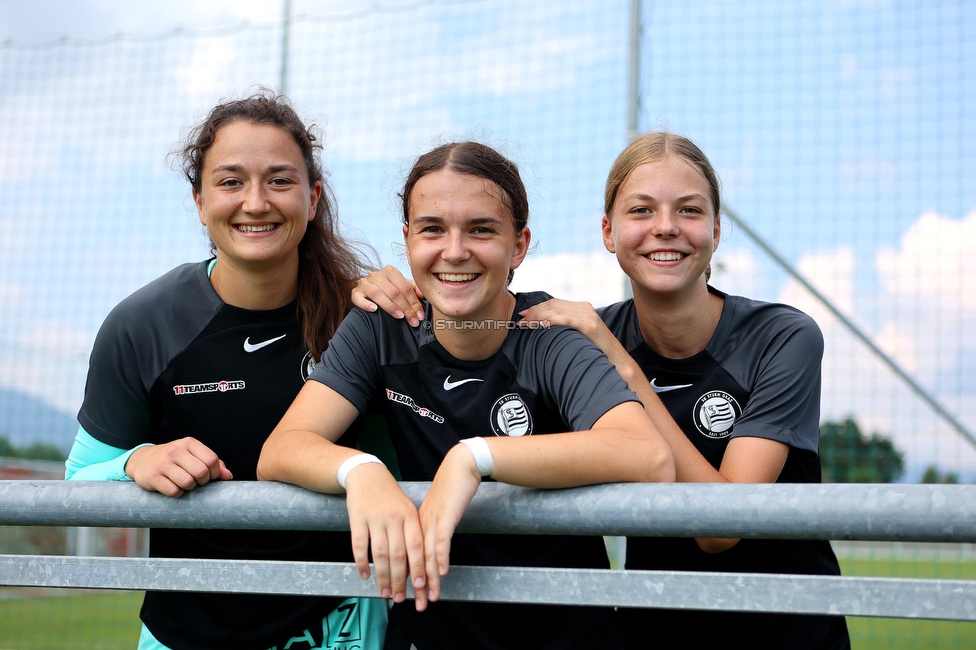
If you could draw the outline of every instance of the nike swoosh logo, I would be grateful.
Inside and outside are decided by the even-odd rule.
[[[658,394],[686,388],[693,386],[693,384],[676,385],[666,386],[658,386],[656,383],[656,377],[650,381],[651,388]]]
[[[245,352],[250,353],[256,351],[269,345],[283,338],[285,338],[286,334],[258,343],[251,344],[248,336],[243,345]]]
[[[450,391],[457,387],[466,383],[473,382],[482,382],[485,380],[478,378],[472,378],[461,380],[454,382],[450,382],[450,374],[444,381],[443,386],[445,391]]]

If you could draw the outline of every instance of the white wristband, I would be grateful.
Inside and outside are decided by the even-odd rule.
[[[376,463],[386,466],[381,460],[372,454],[363,453],[347,458],[340,466],[337,473],[337,481],[342,488],[346,489],[346,480],[349,473],[357,467],[363,464]]]
[[[484,438],[479,437],[466,438],[459,441],[470,449],[474,457],[476,463],[476,467],[482,477],[489,476],[493,473],[494,467],[494,461],[489,447]]]

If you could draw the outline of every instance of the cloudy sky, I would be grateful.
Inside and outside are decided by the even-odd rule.
[[[259,23],[280,21],[283,4],[258,0],[192,2],[188,0],[173,0],[151,8],[142,4],[109,0],[53,1],[49,0],[27,3],[14,0],[1,0],[0,5],[0,23],[3,27],[3,37],[21,40],[44,40],[68,35],[92,37],[100,37],[121,31],[148,34],[158,33],[161,29],[182,25],[189,27],[223,26],[230,22],[249,21]],[[324,3],[293,1],[292,6],[296,13]],[[355,2],[328,3],[329,7],[355,7]]]
[[[876,0],[781,3],[756,0],[735,2],[645,2],[640,126],[691,135],[710,156],[722,179],[726,203],[965,424],[976,431],[976,187],[976,118],[974,114],[976,9],[966,2],[917,3]],[[165,158],[182,133],[218,99],[281,83],[281,4],[263,2],[0,2],[0,221],[0,388],[19,391],[71,414],[79,406],[91,341],[107,311],[125,295],[178,263],[207,256],[185,185]],[[515,281],[519,286],[603,304],[622,297],[623,277],[598,242],[602,181],[626,134],[627,3],[467,1],[354,3],[293,0],[287,90],[303,116],[323,127],[326,155],[346,233],[369,241],[383,262],[400,263],[394,192],[412,156],[451,137],[487,139],[520,164],[529,187],[537,249]],[[916,472],[932,461],[976,479],[974,447],[960,438],[800,286],[774,264],[734,223],[726,223],[713,283],[726,291],[793,304],[816,316],[828,340],[824,379],[824,418],[855,416],[865,429],[894,436]]]

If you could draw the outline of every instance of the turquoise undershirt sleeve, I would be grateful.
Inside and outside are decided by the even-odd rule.
[[[65,480],[93,480],[132,481],[125,473],[125,466],[129,458],[134,451],[149,444],[143,444],[127,450],[108,445],[96,439],[80,426],[71,450],[65,464]],[[216,263],[216,258],[208,264],[207,272],[209,277]]]
[[[137,649],[138,650],[169,650],[171,649],[161,643],[154,637],[149,629],[143,623]]]
[[[69,480],[87,480],[132,481],[125,473],[125,466],[128,459],[135,450],[148,445],[149,443],[139,445],[130,450],[126,450],[108,445],[93,437],[80,426],[65,465],[66,469],[65,478]]]

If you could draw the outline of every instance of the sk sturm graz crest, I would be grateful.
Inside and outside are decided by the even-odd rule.
[[[517,437],[532,434],[532,417],[518,393],[510,393],[498,399],[493,406],[490,413],[490,422],[492,429],[497,436],[504,436]]]
[[[731,435],[733,426],[736,420],[741,414],[741,409],[734,397],[723,391],[710,391],[701,396],[694,405],[693,416],[695,424],[700,433],[711,438],[724,438]]]
[[[307,351],[301,363],[301,368],[300,368],[303,381],[307,381],[316,365],[314,358],[310,352]]]

